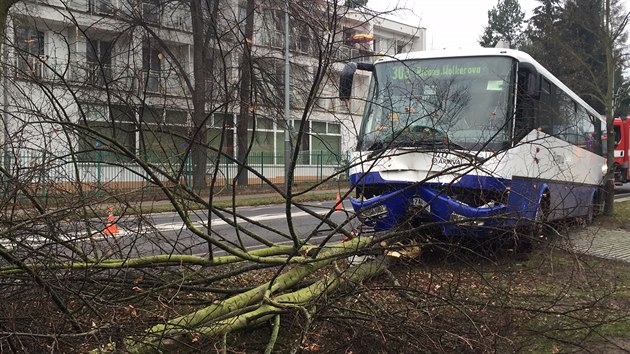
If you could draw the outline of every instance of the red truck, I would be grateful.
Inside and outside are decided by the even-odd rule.
[[[614,152],[615,170],[615,181],[617,182],[626,183],[630,178],[629,174],[630,148],[630,116],[623,118],[614,118],[614,124],[615,148]]]

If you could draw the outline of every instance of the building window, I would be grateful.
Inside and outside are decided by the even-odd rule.
[[[189,141],[188,134],[188,113],[182,111],[166,110],[161,108],[153,109],[155,108],[145,106],[141,110],[140,148],[143,155],[149,161],[157,163],[165,163],[179,165],[183,162],[188,146]]]
[[[256,62],[256,69],[257,73],[253,77],[259,96],[266,105],[277,105],[283,103],[284,91],[284,67],[283,65],[284,61],[276,58],[265,58]]]
[[[87,83],[101,86],[108,82],[110,82],[112,78],[111,72],[112,50],[112,41],[94,40],[89,40],[86,44],[86,75],[85,79]]]
[[[408,51],[408,44],[411,42],[407,39],[399,39],[388,37],[385,35],[380,35],[374,37],[373,44],[373,50],[378,53],[390,55],[394,55],[400,53]]]
[[[114,9],[112,5],[112,1],[110,0],[90,0],[89,3],[89,7],[90,13],[98,15],[113,15],[114,13]]]
[[[145,46],[143,49],[143,73],[144,75],[142,79],[147,91],[152,92],[160,92],[161,84],[162,61],[164,60],[164,55],[162,51],[155,47]]]
[[[159,24],[161,8],[160,5],[160,0],[142,0],[142,11],[143,19],[146,23],[155,25]]]
[[[16,26],[15,29],[15,36],[17,64],[16,66],[17,70],[16,74],[21,77],[34,78],[42,78],[44,71],[44,63],[47,58],[44,53],[44,33],[32,27]]]
[[[315,52],[316,44],[315,40],[316,36],[305,22],[294,18],[293,22],[291,49],[298,52],[311,55]]]
[[[307,121],[304,129],[304,133],[300,142],[300,152],[298,156],[298,164],[310,164],[311,156],[310,145],[310,121]],[[293,120],[293,134],[292,140],[297,139],[301,126],[302,122],[298,120]]]
[[[121,153],[119,149],[112,144],[113,139],[120,144],[126,149],[133,153],[135,152],[136,130],[134,120],[134,110],[126,106],[112,107],[96,104],[81,104],[84,115],[80,117],[80,126],[83,126],[78,137],[78,156],[80,160],[88,162],[101,162],[126,161],[130,158]]]
[[[396,44],[396,54],[403,53],[405,50],[405,43],[400,41],[397,41]]]
[[[218,151],[221,151],[220,163],[232,163],[232,161],[225,156],[234,157],[234,123],[233,116],[230,114],[214,113],[211,124],[208,131],[208,144],[212,149],[208,152],[209,159],[211,164],[215,162],[219,154]]]
[[[272,14],[274,27],[270,31],[269,45],[272,47],[282,49],[280,48],[284,48],[285,31],[284,24],[285,19],[285,15],[284,11],[279,10],[275,10],[270,14]]]
[[[283,105],[285,94],[285,63],[283,59],[275,58],[268,58],[260,61],[257,76],[263,80],[258,81],[259,86],[258,91],[264,99],[264,103],[270,105]],[[290,81],[290,100],[291,108],[303,108],[309,93],[312,82],[312,76],[309,67],[291,63],[290,72],[291,70]]]
[[[341,153],[341,127],[339,123],[313,121],[311,127],[311,159],[310,164],[336,165],[339,164]]]
[[[261,117],[256,117],[256,126],[254,127],[253,121],[250,117],[248,131],[248,141],[251,141],[252,135],[254,133],[253,142],[248,159],[248,164],[255,166],[262,164],[267,164],[282,163],[282,161],[275,162],[274,141],[274,125],[272,119]]]
[[[239,1],[238,8],[238,20],[241,25],[244,26],[246,20],[248,15],[247,10],[247,2],[245,1]]]
[[[300,109],[304,108],[309,96],[311,88],[313,84],[313,77],[312,73],[314,69],[305,65],[292,64],[290,68],[291,72],[290,95],[291,103],[291,107]],[[284,82],[282,88],[284,94]]]

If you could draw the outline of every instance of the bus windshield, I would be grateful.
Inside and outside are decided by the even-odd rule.
[[[510,140],[515,72],[514,59],[506,57],[464,57],[458,58],[417,59],[404,61],[394,61],[376,64],[369,90],[368,101],[364,114],[358,150],[373,150],[397,147],[431,147],[447,145],[455,149],[478,150],[496,150],[506,146]]]

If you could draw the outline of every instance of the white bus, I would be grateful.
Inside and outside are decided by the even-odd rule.
[[[406,220],[418,225],[437,225],[447,236],[471,232],[482,234],[571,217],[582,217],[590,221],[599,206],[600,191],[607,168],[604,154],[605,122],[597,112],[526,53],[508,49],[489,48],[466,51],[416,52],[378,60],[375,64],[349,63],[342,71],[340,83],[340,98],[347,101],[350,97],[355,70],[369,70],[372,74],[357,147],[350,169],[350,183],[356,190],[356,198],[351,198],[353,207],[363,222],[378,231],[389,230]]]

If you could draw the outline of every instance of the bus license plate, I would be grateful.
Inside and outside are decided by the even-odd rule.
[[[428,212],[430,212],[430,205],[423,199],[419,197],[413,197],[412,200],[412,205],[413,207],[425,209]]]

